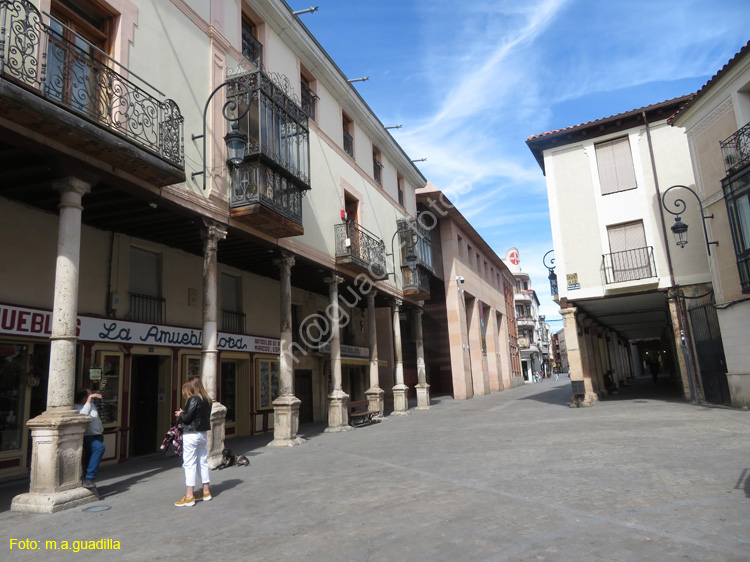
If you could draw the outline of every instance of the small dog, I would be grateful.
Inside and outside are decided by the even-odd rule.
[[[216,469],[222,469],[236,465],[239,466],[246,466],[250,464],[248,459],[243,455],[234,455],[230,449],[226,448],[222,452],[222,461],[217,465]]]

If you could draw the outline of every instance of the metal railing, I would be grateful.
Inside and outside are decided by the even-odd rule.
[[[315,120],[316,116],[316,102],[319,98],[315,92],[305,83],[301,81],[301,105],[302,109],[307,115],[311,119]]]
[[[130,319],[134,321],[145,322],[156,324],[161,324],[165,322],[165,317],[166,299],[161,297],[156,297],[134,293],[129,293],[130,313]]]
[[[221,310],[222,316],[222,331],[230,333],[243,334],[245,333],[245,320],[246,316],[244,313],[223,309]]]
[[[354,157],[353,148],[353,138],[351,134],[350,135],[345,129],[343,132],[343,146],[344,150],[349,156]]]
[[[162,159],[184,170],[183,125],[184,119],[176,103],[169,99],[162,101],[124,76],[136,77],[133,73],[79,36],[75,36],[76,44],[67,40],[60,32],[45,24],[39,11],[26,0],[3,0],[0,4],[0,75],[75,113],[153,153]],[[63,24],[52,19],[54,26],[71,34],[71,30]],[[114,71],[108,64],[116,65],[123,69],[124,75]],[[90,48],[85,51],[77,45],[86,45]]]
[[[257,68],[261,70],[262,66],[263,46],[252,34],[252,31],[243,25],[242,34],[242,55],[247,59],[254,63]]]
[[[407,266],[402,266],[401,270],[403,279],[403,290],[405,293],[411,291],[418,291],[426,294],[430,294],[430,284],[431,272],[423,267],[417,265],[413,271]]]
[[[728,174],[750,163],[750,123],[748,123],[732,135],[720,143],[725,166],[725,172]]]
[[[652,246],[642,248],[634,249],[618,252],[603,255],[603,267],[607,284],[614,283],[640,280],[657,276]]]
[[[385,275],[386,269],[386,252],[384,242],[379,238],[354,221],[335,225],[335,246],[336,258],[349,258],[359,266],[369,269],[374,275],[379,277]]]
[[[232,184],[230,202],[230,209],[245,207],[257,203],[273,210],[281,215],[297,224],[302,225],[302,190],[297,184],[277,172],[272,171],[263,164],[256,161],[254,162],[245,162],[238,167],[232,170]]]

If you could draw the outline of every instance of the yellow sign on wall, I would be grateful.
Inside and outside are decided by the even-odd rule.
[[[577,272],[572,274],[566,274],[567,280],[567,286],[568,290],[580,289]]]

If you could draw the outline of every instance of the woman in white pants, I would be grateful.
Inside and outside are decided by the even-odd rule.
[[[212,497],[210,491],[210,476],[207,458],[207,432],[210,428],[211,399],[198,377],[194,377],[183,385],[182,390],[183,398],[187,400],[184,410],[180,409],[174,413],[182,425],[183,435],[183,467],[185,472],[186,494],[181,500],[175,502],[175,506],[182,507],[194,506],[196,500],[210,501]],[[200,474],[203,487],[201,491],[194,494],[194,490],[198,468],[200,468]]]

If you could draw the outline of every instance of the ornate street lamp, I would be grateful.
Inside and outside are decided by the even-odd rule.
[[[543,257],[543,265],[547,268],[549,273],[548,277],[550,284],[551,294],[553,298],[558,295],[558,289],[557,276],[555,272],[555,267],[554,265],[555,261],[554,257],[549,259],[549,266],[546,259],[548,255],[554,252],[554,250],[549,250]]]
[[[224,139],[227,149],[227,163],[232,166],[237,167],[243,162],[245,149],[247,144],[247,136],[239,128],[238,122],[250,109],[249,102],[244,110],[235,117],[231,116],[238,108],[237,100],[233,99],[225,102],[222,108],[222,114],[227,121],[232,122],[232,129],[225,135]],[[191,174],[191,178],[199,175],[203,175],[203,191],[206,187],[206,122],[207,112],[212,98],[219,90],[230,85],[242,87],[247,91],[249,101],[252,95],[249,86],[240,80],[228,80],[216,87],[208,98],[203,111],[203,133],[199,135],[192,135],[192,140],[203,139],[203,151],[202,170]]]
[[[678,198],[673,202],[674,206],[677,210],[676,212],[672,211],[667,207],[666,200],[666,194],[671,190],[677,188],[682,188],[687,190],[693,194],[698,201],[702,219],[705,239],[708,255],[711,255],[710,245],[718,245],[719,241],[709,241],[705,221],[714,217],[714,215],[705,215],[701,200],[697,193],[687,186],[681,185],[674,185],[667,189],[662,196],[662,205],[665,210],[671,214],[676,216],[675,221],[671,228],[676,243],[679,247],[684,248],[688,241],[687,237],[688,225],[682,222],[680,216],[686,209],[686,204],[683,199]]]

